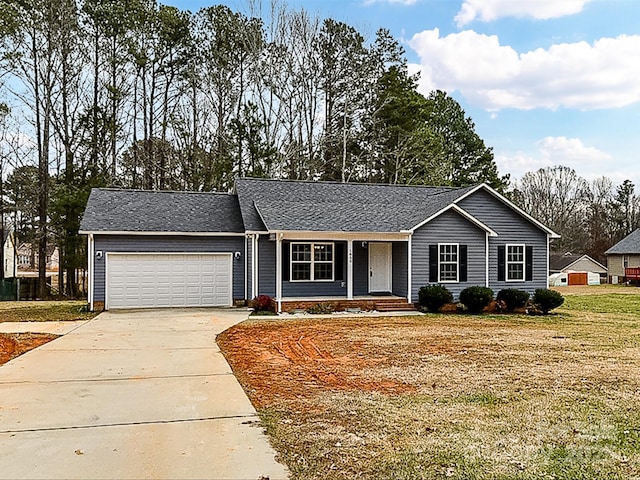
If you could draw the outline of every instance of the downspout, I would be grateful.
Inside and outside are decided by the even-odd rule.
[[[94,312],[94,284],[95,280],[94,275],[94,239],[93,234],[88,234],[87,242],[88,242],[87,246],[88,264],[87,262],[88,270],[88,294],[89,310]]]

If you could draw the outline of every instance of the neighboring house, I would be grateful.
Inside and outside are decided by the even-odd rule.
[[[609,279],[611,283],[620,283],[632,280],[638,280],[639,276],[638,271],[640,267],[640,230],[639,228],[606,251]]]
[[[3,233],[2,243],[1,247],[3,251],[3,266],[2,264],[3,272],[3,278],[7,279],[16,277],[17,264],[15,242],[15,237],[13,229],[6,229]]]
[[[158,192],[104,189],[92,190],[81,225],[81,233],[88,235],[89,299],[91,309],[170,306],[222,306],[245,301],[259,295],[273,296],[279,312],[327,301],[342,308],[360,306],[375,307],[387,297],[408,304],[418,301],[418,288],[430,283],[442,283],[457,296],[467,286],[482,285],[497,290],[510,287],[531,291],[547,286],[549,240],[558,236],[485,184],[462,188],[245,179],[237,179],[235,193]]]
[[[586,254],[580,255],[569,253],[561,254],[553,253],[550,255],[549,268],[549,274],[581,272],[594,274],[598,275],[601,281],[607,281],[607,268]],[[581,284],[587,284],[587,280],[585,282]]]
[[[21,243],[17,249],[17,261],[19,277],[21,272],[34,272],[38,270],[38,256],[37,247],[34,252],[32,243]],[[46,266],[46,270],[49,272],[58,272],[59,266],[59,250],[57,246],[49,244],[47,245]]]

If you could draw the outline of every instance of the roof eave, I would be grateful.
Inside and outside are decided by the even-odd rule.
[[[245,236],[245,232],[196,232],[174,231],[149,231],[115,230],[79,230],[78,234],[87,235],[129,235],[152,236],[210,236]]]

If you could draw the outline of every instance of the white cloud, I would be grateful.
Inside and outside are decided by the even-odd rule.
[[[546,159],[552,164],[558,164],[573,167],[581,165],[605,162],[611,159],[611,155],[595,148],[585,146],[579,138],[567,138],[563,136],[557,137],[551,137],[549,136],[537,142],[541,152]]]
[[[581,12],[585,4],[592,0],[465,0],[455,18],[456,24],[461,27],[470,23],[475,20],[479,20],[483,22],[488,22],[505,17],[529,17],[541,20],[571,15]]]
[[[501,45],[498,36],[480,34],[469,30],[441,37],[438,28],[417,33],[408,43],[420,56],[421,72],[420,91],[425,94],[436,88],[451,92],[457,89],[472,103],[490,111],[511,108],[527,110],[538,108],[558,109],[562,107],[585,110],[626,106],[640,101],[640,35],[622,35],[615,38],[603,38],[591,44],[584,42],[551,45],[549,49],[538,49],[520,54],[510,46]]]
[[[579,138],[568,138],[563,136],[555,137],[549,136],[535,143],[539,152],[529,155],[520,151],[513,154],[496,154],[495,160],[501,174],[510,173],[513,179],[518,179],[527,172],[534,171],[542,168],[560,165],[572,168],[581,176],[589,180],[602,176],[604,171],[612,179],[617,180],[622,176],[605,167],[613,160],[611,155],[594,147],[585,146]]]

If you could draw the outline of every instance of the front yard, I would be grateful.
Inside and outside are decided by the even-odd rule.
[[[560,290],[566,297],[565,305],[550,317],[438,315],[408,317],[263,320],[249,320],[220,335],[218,342],[262,418],[272,442],[295,479],[442,479],[625,479],[640,477],[640,289],[603,287]]]
[[[8,302],[0,302],[0,322],[59,321],[88,320],[97,314],[87,311],[86,302],[80,301],[23,301],[19,302],[12,301]],[[0,365],[26,352],[58,337],[57,335],[38,333],[29,333],[25,326],[25,333],[0,333]]]

